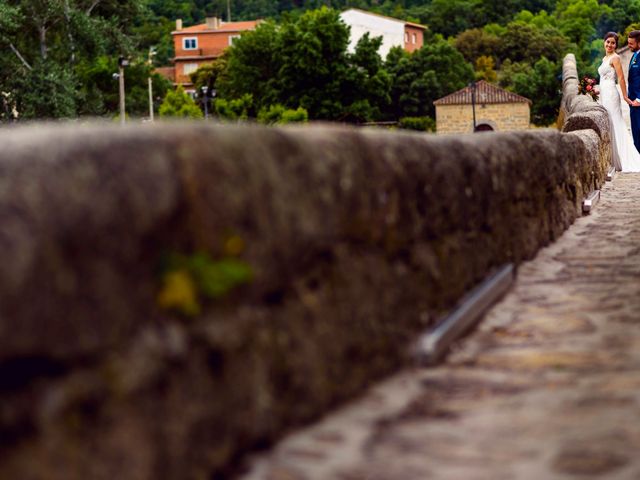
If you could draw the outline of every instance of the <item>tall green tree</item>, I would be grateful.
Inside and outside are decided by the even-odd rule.
[[[551,61],[543,57],[532,66],[526,62],[515,64],[508,63],[504,66],[501,78],[501,85],[519,94],[532,100],[531,113],[531,122],[537,125],[547,126],[555,122],[558,115],[560,100],[560,88],[559,77],[561,70],[561,63]]]
[[[568,40],[578,45],[585,45],[597,35],[596,26],[604,16],[610,15],[612,11],[610,6],[598,2],[598,0],[559,0],[554,13],[558,20],[558,25],[561,32],[566,36]]]
[[[508,24],[504,33],[500,38],[497,51],[500,60],[509,59],[515,62],[525,61],[533,64],[539,59],[544,56],[555,62],[563,58],[570,48],[570,44],[562,32],[550,25],[539,27],[532,23],[528,23],[518,20]]]
[[[277,77],[281,59],[279,53],[281,42],[281,28],[274,22],[268,21],[261,24],[253,31],[247,32],[240,37],[229,51],[226,68],[220,75],[215,84],[221,98],[232,99],[239,98],[246,94],[251,94],[257,104],[257,110],[272,104],[278,103],[276,88]]]
[[[79,83],[77,72],[78,65],[84,61],[89,61],[109,51],[121,54],[133,51],[133,43],[128,35],[132,21],[144,5],[137,0],[0,0],[0,45],[5,53],[0,60],[0,90],[11,93],[23,118],[51,118],[75,116],[80,99],[77,94]]]
[[[410,55],[398,48],[392,50],[387,58],[387,67],[393,79],[393,84],[391,93],[392,105],[391,113],[393,117],[398,118],[408,116],[433,116],[435,111],[433,104],[434,101],[465,86],[474,79],[474,69],[455,48],[441,37],[436,39]]]
[[[199,119],[203,117],[202,112],[191,97],[187,94],[185,92],[181,85],[174,90],[168,91],[159,110],[160,117],[168,117],[191,118]]]
[[[349,33],[347,26],[341,21],[337,11],[324,7],[317,10],[308,11],[297,19],[289,18],[279,26],[271,22],[262,23],[254,32],[248,32],[239,39],[229,51],[226,70],[220,73],[216,85],[221,98],[230,101],[249,94],[253,97],[254,114],[273,105],[281,105],[289,109],[304,108],[312,119],[348,121],[363,121],[378,118],[381,109],[389,103],[390,78],[384,69],[382,61],[378,53],[382,39],[361,38],[353,55],[347,52]]]
[[[82,115],[101,116],[107,115],[111,112],[117,112],[119,107],[119,82],[112,74],[118,70],[117,61],[113,56],[101,56],[91,61],[82,61],[76,68],[77,77],[80,84],[76,94],[79,99],[78,114]],[[152,66],[143,61],[133,61],[125,70],[125,88],[126,110],[129,115],[138,116],[146,116],[149,110],[148,85],[148,78],[152,79],[153,104],[156,111],[167,92],[172,87],[170,82],[157,74],[152,73]]]

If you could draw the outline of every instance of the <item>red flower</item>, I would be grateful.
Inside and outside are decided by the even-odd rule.
[[[578,93],[581,94],[588,95],[593,99],[591,100],[597,101],[599,96],[598,92],[596,90],[597,82],[595,79],[585,76],[580,82],[578,86]]]

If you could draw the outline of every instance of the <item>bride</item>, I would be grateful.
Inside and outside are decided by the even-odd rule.
[[[622,116],[620,93],[627,104],[632,105],[634,101],[628,98],[627,89],[620,58],[616,53],[618,42],[618,34],[609,31],[604,38],[605,56],[598,70],[600,77],[600,102],[607,111],[611,120],[612,130],[613,163],[616,169],[626,172],[640,172],[640,155],[634,145],[633,141]],[[616,85],[616,77],[619,81],[620,91]]]

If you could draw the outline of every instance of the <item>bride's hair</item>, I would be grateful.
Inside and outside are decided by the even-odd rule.
[[[616,48],[618,45],[618,34],[614,32],[609,32],[607,33],[606,33],[603,40],[605,41],[609,38],[614,38],[616,43]]]

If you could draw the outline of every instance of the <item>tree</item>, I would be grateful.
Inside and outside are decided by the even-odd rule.
[[[393,79],[393,84],[391,93],[393,116],[397,118],[408,116],[433,116],[435,111],[433,105],[434,101],[465,86],[474,79],[474,72],[472,67],[455,48],[442,38],[438,38],[411,54],[407,54],[398,49],[392,50],[387,58],[387,67]]]
[[[493,83],[497,81],[497,74],[494,68],[495,67],[495,63],[492,57],[488,56],[481,56],[476,60],[475,64],[476,80],[485,80],[489,82]]]
[[[281,29],[274,22],[268,21],[260,24],[254,31],[247,32],[237,39],[229,50],[226,66],[217,76],[215,83],[219,98],[228,99],[239,98],[243,95],[248,94],[254,98],[258,109],[278,102],[277,97],[276,79],[281,60],[279,54]]]
[[[82,62],[90,62],[108,50],[120,54],[133,52],[133,44],[128,34],[133,21],[142,9],[142,3],[137,0],[0,0],[0,45],[6,53],[0,61],[0,90],[11,93],[23,118],[53,118],[75,116],[83,99],[78,95],[80,84],[77,69]]]
[[[554,62],[561,60],[569,50],[570,44],[561,32],[552,26],[548,25],[541,27],[536,26],[534,23],[526,23],[522,21],[515,21],[508,24],[504,33],[500,38],[499,48],[497,52],[500,60],[510,59],[515,62],[519,62],[524,61],[533,64],[544,55]]]
[[[21,117],[26,119],[43,118],[68,118],[76,116],[76,103],[75,90],[77,85],[76,80],[69,70],[63,68],[51,61],[36,59],[31,69],[26,71],[25,75],[17,76],[14,83],[14,94],[16,99],[17,109]]]
[[[211,63],[206,63],[202,65],[194,72],[190,74],[190,79],[194,86],[194,88],[197,92],[201,92],[203,87],[209,88],[210,90],[214,89],[217,81],[224,73],[227,67],[227,62],[228,56],[226,53]]]
[[[171,117],[194,118],[198,119],[203,117],[202,112],[191,97],[187,94],[185,92],[182,86],[178,86],[175,91],[169,91],[165,97],[159,110],[160,117]]]
[[[596,35],[596,26],[604,15],[611,15],[611,8],[607,5],[599,4],[597,0],[559,0],[556,7],[554,14],[558,20],[558,26],[561,32],[571,41],[579,45],[584,45]]]
[[[421,22],[429,25],[433,32],[439,33],[446,37],[456,35],[461,32],[469,29],[479,27],[488,22],[481,7],[481,0],[432,0],[430,4],[424,9],[409,9],[409,13],[418,17]]]
[[[610,31],[619,32],[624,32],[631,24],[640,20],[640,0],[613,0],[610,4],[611,10],[603,14],[599,21],[597,28],[600,38],[602,38],[606,32]]]
[[[466,30],[458,34],[454,41],[454,45],[458,51],[462,54],[467,62],[474,63],[481,57],[496,57],[500,46],[500,38],[496,34],[488,32],[484,29],[478,28]]]
[[[229,50],[226,69],[217,74],[216,86],[221,100],[231,101],[250,94],[253,99],[252,117],[269,106],[280,104],[288,109],[304,108],[312,119],[351,121],[363,121],[377,118],[388,103],[391,80],[378,53],[381,43],[381,38],[371,39],[367,34],[360,40],[353,55],[347,53],[349,34],[348,28],[340,19],[338,12],[325,7],[318,10],[308,11],[297,19],[287,19],[279,26],[269,22],[259,25],[256,30],[245,34]]]
[[[114,57],[101,56],[91,61],[83,61],[76,67],[76,74],[81,86],[77,91],[77,95],[80,100],[78,111],[80,115],[104,116],[119,109],[119,101],[118,80],[113,78],[113,73],[118,70],[117,61]],[[154,95],[154,103],[157,107],[160,99],[164,98],[171,85],[169,81],[157,74],[151,72],[152,67],[145,62],[138,61],[132,63],[125,69],[126,107],[127,112],[131,115],[139,116],[146,115],[149,110],[148,99],[148,78],[152,77],[152,88]]]
[[[381,112],[390,104],[391,75],[383,68],[383,62],[378,52],[382,43],[382,37],[371,38],[367,32],[358,42],[353,54],[348,55],[348,62],[350,66],[347,72],[347,77],[342,88],[345,110],[342,120],[350,120],[358,122],[374,120],[380,118]]]
[[[349,39],[349,31],[347,26],[341,22],[338,12],[324,7],[318,10],[308,11],[295,22],[285,22],[282,27],[278,52],[280,59],[275,80],[275,86],[278,96],[273,103],[279,103],[291,107],[301,106],[307,110],[311,118],[333,120],[338,119],[342,116],[344,108],[342,85],[349,67],[346,52]]]
[[[531,113],[532,122],[537,125],[547,126],[556,121],[560,103],[560,87],[558,77],[561,71],[561,62],[555,63],[543,57],[532,66],[525,63],[518,64],[504,63],[501,83],[504,87],[532,100]]]

